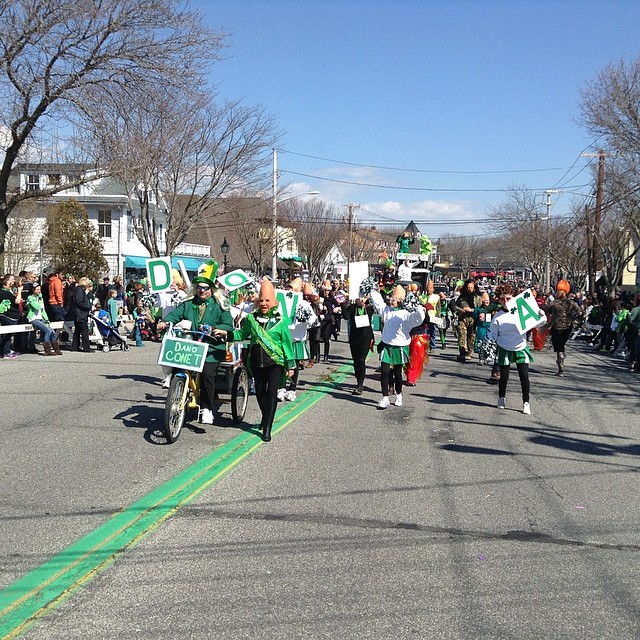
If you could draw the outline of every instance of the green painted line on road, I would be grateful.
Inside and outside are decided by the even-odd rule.
[[[109,566],[123,553],[134,546],[163,522],[217,481],[263,444],[255,433],[244,433],[218,448],[176,476],[115,515],[110,520],[68,547],[0,592],[0,637],[4,640],[17,637],[49,611],[58,606],[91,579]],[[343,380],[351,369],[350,365],[343,365],[326,380],[301,394],[300,401],[283,406],[277,413],[273,433],[277,433],[328,394],[335,385]]]

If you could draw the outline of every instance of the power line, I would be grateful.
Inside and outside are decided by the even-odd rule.
[[[357,186],[395,190],[430,192],[459,193],[473,192],[506,193],[514,191],[513,187],[507,188],[486,189],[472,188],[446,188],[424,187],[408,187],[404,186],[367,183],[357,181],[336,179],[288,170],[281,170],[281,173],[285,173],[297,176],[336,183],[353,185]],[[542,193],[548,189],[548,187],[543,187],[539,188],[525,188],[521,190],[529,192],[538,192]],[[580,188],[585,185],[567,185],[573,188]]]
[[[433,170],[392,167],[380,165],[365,164],[321,157],[292,151],[282,150],[278,150],[279,153],[299,156],[317,160],[352,166],[402,172],[436,174],[482,175],[518,173],[548,172],[561,170],[565,167],[538,168],[530,169],[502,170],[472,171],[452,170]]]

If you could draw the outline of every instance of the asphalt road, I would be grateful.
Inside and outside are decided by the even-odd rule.
[[[281,408],[280,427],[271,443],[263,444],[250,428],[259,420],[255,399],[251,397],[245,425],[235,426],[225,408],[213,427],[186,429],[176,444],[166,445],[159,434],[165,394],[158,385],[157,344],[123,353],[66,354],[56,358],[29,356],[2,362],[0,503],[1,509],[0,630],[32,639],[109,638],[240,638],[635,639],[640,638],[639,376],[628,373],[619,362],[580,343],[569,343],[566,378],[556,378],[553,353],[536,353],[532,373],[532,416],[523,416],[516,371],[511,372],[506,411],[496,409],[497,388],[486,384],[488,367],[456,363],[453,349],[436,353],[416,388],[406,389],[404,407],[376,410],[380,387],[371,365],[364,397],[351,397],[353,378],[339,374],[348,360],[346,343],[338,342],[332,362],[302,371],[303,389],[296,401]],[[54,584],[69,565],[96,559],[94,569],[65,589],[48,609],[43,584]],[[120,542],[120,520],[142,512],[141,504],[155,500],[150,523],[127,525],[135,530],[129,542]],[[35,592],[36,613],[11,632],[5,621]],[[179,490],[189,493],[163,511],[156,492]],[[226,449],[232,452],[205,476],[193,470]]]

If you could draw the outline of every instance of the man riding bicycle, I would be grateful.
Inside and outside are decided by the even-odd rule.
[[[217,329],[233,332],[233,320],[229,310],[225,308],[225,299],[222,293],[215,285],[215,280],[217,276],[218,265],[213,259],[204,263],[193,282],[194,297],[186,300],[180,304],[156,325],[159,332],[169,323],[175,323],[185,320],[191,322],[191,328],[201,330],[207,326],[209,333]],[[208,353],[201,376],[200,404],[201,414],[200,421],[204,424],[213,424],[213,404],[215,396],[216,380],[216,374],[219,363],[225,360],[226,352],[226,344],[211,337],[208,348]]]

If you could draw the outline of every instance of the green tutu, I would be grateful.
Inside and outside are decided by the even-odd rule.
[[[498,347],[497,363],[501,366],[507,366],[511,364],[529,363],[533,363],[533,357],[528,346],[523,349],[518,351],[510,351],[506,350],[501,347]]]
[[[405,346],[395,346],[385,345],[381,353],[380,359],[382,363],[387,363],[391,365],[402,365],[409,362],[409,345]]]
[[[308,360],[310,357],[309,351],[307,347],[306,341],[292,341],[293,353],[293,358],[298,361],[303,360]]]

